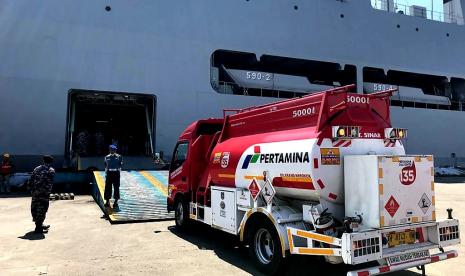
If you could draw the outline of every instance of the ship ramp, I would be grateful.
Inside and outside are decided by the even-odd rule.
[[[94,179],[92,192],[95,200],[112,224],[113,223],[119,223],[145,221],[163,220],[172,219],[175,214],[167,212],[167,193],[168,171],[122,171],[120,181],[120,199],[118,202],[119,208],[105,208],[104,203],[105,171],[93,171]]]

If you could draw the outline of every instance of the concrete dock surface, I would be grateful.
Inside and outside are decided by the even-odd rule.
[[[166,221],[112,225],[102,216],[102,212],[90,196],[78,196],[73,200],[51,201],[46,223],[52,225],[48,234],[33,234],[34,227],[30,215],[30,197],[0,197],[0,275],[161,275],[259,275],[248,256],[248,249],[241,245],[237,238],[227,234],[199,224],[188,233],[179,233],[174,226],[174,221]],[[438,220],[447,216],[446,208],[450,207],[454,209],[454,217],[460,219],[460,225],[463,233],[465,218],[465,182],[461,180],[453,180],[461,183],[436,184],[436,204]],[[350,267],[342,265],[335,266],[311,259],[293,256],[288,263],[287,275],[344,275]],[[454,259],[429,265],[426,269],[427,275],[465,275],[465,245],[454,246],[460,256]],[[388,275],[422,275],[417,269],[393,273]]]

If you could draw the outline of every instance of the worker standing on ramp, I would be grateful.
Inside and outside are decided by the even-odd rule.
[[[34,233],[43,233],[48,231],[49,225],[43,225],[49,206],[49,197],[52,190],[53,181],[55,174],[55,170],[51,167],[53,160],[52,156],[47,155],[43,157],[43,164],[35,168],[28,183],[32,195],[31,208],[31,212],[33,220],[36,226]]]
[[[110,153],[105,158],[105,169],[106,175],[104,196],[105,200],[105,207],[110,207],[110,201],[112,194],[112,185],[114,188],[114,196],[115,202],[114,200],[113,208],[118,208],[118,203],[117,203],[120,198],[120,194],[119,190],[120,184],[120,175],[121,169],[123,162],[122,156],[116,153],[117,147],[116,145],[109,145]]]

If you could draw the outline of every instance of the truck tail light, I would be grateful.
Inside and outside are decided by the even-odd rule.
[[[360,131],[360,127],[358,126],[333,126],[332,129],[332,135],[334,139],[344,139],[342,138],[348,139],[355,138],[359,138]]]
[[[407,129],[401,128],[386,128],[385,131],[385,138],[387,139],[394,140],[398,140],[403,139],[407,137]]]

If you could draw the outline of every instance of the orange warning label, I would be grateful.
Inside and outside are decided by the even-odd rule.
[[[340,152],[339,148],[320,148],[321,158],[321,164],[324,165],[340,165]]]

